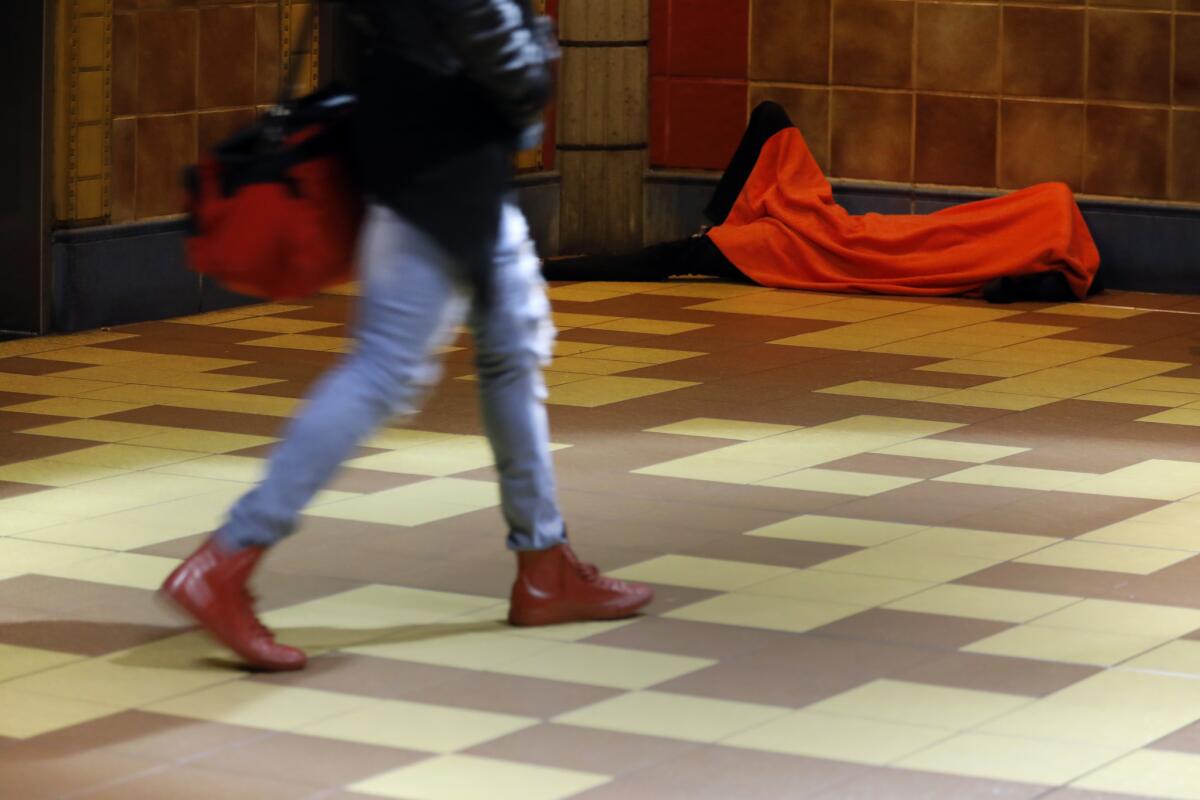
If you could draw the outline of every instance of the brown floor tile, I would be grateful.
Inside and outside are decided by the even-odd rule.
[[[677,552],[682,555],[747,562],[800,569],[810,567],[857,551],[859,548],[825,543],[743,536],[739,537],[724,537],[696,546],[681,549]]]
[[[959,652],[941,656],[896,673],[893,677],[897,679],[950,687],[1042,697],[1053,693],[1100,671],[1091,667],[1000,656]]]
[[[4,779],[3,787],[6,797],[23,800],[56,800],[66,795],[76,796],[80,793],[131,778],[142,773],[152,774],[163,769],[165,765],[156,760],[104,751],[71,753],[41,747],[31,742],[25,742],[0,750],[0,773]],[[134,795],[117,795],[129,798]]]
[[[1042,797],[1049,787],[1020,783],[996,781],[897,769],[881,768],[851,779],[815,796],[813,800],[1031,800]]]
[[[1151,744],[1151,748],[1155,749],[1182,752],[1200,755],[1200,723],[1193,723]]]
[[[152,425],[216,431],[261,436],[279,436],[286,420],[275,417],[262,415],[160,406],[149,406],[106,416],[106,420]]]
[[[405,694],[404,699],[420,702],[496,713],[529,716],[546,719],[620,695],[622,691],[578,684],[483,672],[479,672]],[[480,666],[486,670],[486,664]]]
[[[466,751],[469,755],[618,776],[638,772],[698,748],[696,744],[663,738],[582,728],[565,725],[542,724],[483,744]]]
[[[797,800],[810,797],[819,790],[845,782],[866,769],[851,764],[712,746],[694,749],[676,757],[618,779],[609,784],[576,796],[575,800],[627,800],[631,798],[654,798],[658,800],[728,800],[732,798],[751,800]]]
[[[189,760],[272,735],[259,729],[179,718],[139,711],[127,711],[38,737],[30,742],[40,747],[65,753],[99,750],[165,762],[176,762]]]
[[[172,800],[209,800],[218,797],[224,800],[296,800],[312,789],[297,781],[273,780],[251,776],[187,767],[175,767],[129,779],[103,789],[83,793],[77,796],[91,800],[161,800],[168,797]]]
[[[69,419],[60,416],[25,413],[26,412],[5,411],[0,408],[0,431],[16,432],[47,425],[63,423]],[[26,395],[23,400],[17,402],[28,402],[38,399]]]
[[[0,466],[21,461],[45,458],[94,446],[94,442],[46,436],[33,435],[0,431]],[[24,428],[33,427],[39,424],[35,421],[22,426]],[[63,418],[56,418],[54,422],[63,422]],[[40,399],[29,395],[29,400]],[[28,415],[34,420],[41,418]]]
[[[1130,447],[1127,443],[1080,439],[1073,440],[1070,447],[1051,448],[1043,447],[991,462],[995,465],[1017,467],[1085,472],[1106,473],[1139,463],[1150,457],[1142,448]]]
[[[871,497],[849,501],[831,508],[827,513],[834,516],[928,525],[948,525],[971,515],[992,509],[1028,501],[1042,493],[1029,490],[935,482],[928,482],[908,486]]]
[[[0,360],[0,372],[30,375],[44,375],[62,371],[76,369],[80,367],[78,363],[63,361],[57,361],[44,358],[12,357]]]
[[[29,484],[6,481],[0,481],[0,499],[15,497],[46,491],[48,487],[36,484]]]
[[[922,614],[882,609],[872,609],[814,630],[814,635],[946,650],[954,650],[1012,627],[1005,623],[928,614]]]
[[[910,457],[894,456],[872,453],[867,453],[824,464],[821,468],[871,474],[877,474],[926,479],[943,475],[963,469],[964,465],[960,462]]]
[[[955,581],[965,585],[1088,597],[1112,597],[1129,584],[1131,578],[1129,574],[1029,564],[1004,563]]]
[[[662,618],[649,617],[636,623],[588,638],[587,643],[702,658],[723,659],[742,655],[791,641],[793,635],[771,631]]]
[[[371,493],[399,487],[427,480],[425,476],[408,475],[383,471],[351,468],[343,468],[336,474],[334,478],[325,488],[329,490],[360,493]]]
[[[313,787],[340,787],[375,775],[406,766],[428,758],[428,754],[356,743],[285,733],[250,740],[191,762],[187,766],[216,773],[251,776],[289,784],[301,784]]]
[[[1042,492],[1017,502],[963,515],[954,520],[954,526],[976,529],[1071,538],[1149,511],[1165,504],[1159,501],[1065,492]]]
[[[333,653],[312,658],[304,671],[296,672],[254,675],[249,679],[253,682],[396,700],[409,698],[414,694],[451,681],[460,681],[475,677],[477,673],[467,670],[351,654]]]

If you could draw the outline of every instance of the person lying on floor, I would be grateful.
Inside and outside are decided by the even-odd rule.
[[[754,110],[747,130],[704,214],[716,226],[701,234],[622,256],[585,256],[545,261],[542,274],[549,280],[657,281],[684,275],[700,275],[752,282],[766,287],[835,292],[901,295],[982,295],[994,303],[1021,300],[1067,301],[1084,298],[1098,287],[1099,254],[1069,187],[1061,183],[1043,183],[1007,195],[960,205],[926,215],[852,215],[834,201],[832,189],[799,132],[780,105],[766,101]]]

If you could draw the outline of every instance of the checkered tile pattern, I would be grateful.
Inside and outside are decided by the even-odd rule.
[[[990,307],[976,301],[847,297],[699,281],[557,285],[551,291],[561,335],[547,378],[562,499],[579,551],[619,576],[655,584],[659,598],[642,619],[519,631],[503,624],[512,563],[503,550],[493,463],[477,416],[469,337],[446,349],[448,377],[415,428],[392,424],[366,442],[306,511],[299,535],[273,551],[258,582],[266,621],[315,657],[304,673],[251,674],[153,602],[152,590],[262,472],[265,458],[312,381],[351,347],[353,285],[300,303],[262,305],[79,335],[0,343],[0,796],[18,798],[226,798],[470,800],[813,798],[1200,799],[1200,302],[1188,297],[1112,293],[1087,304]]]

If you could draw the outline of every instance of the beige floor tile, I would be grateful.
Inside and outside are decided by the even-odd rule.
[[[589,326],[592,329],[656,335],[673,335],[713,327],[707,324],[634,318],[624,318]]]
[[[82,419],[31,428],[21,433],[100,442],[121,442],[143,438],[153,435],[173,432],[178,429],[165,427],[96,419]]]
[[[805,709],[776,719],[758,727],[736,734],[721,742],[724,746],[864,764],[885,765],[952,735],[947,730],[819,713]]]
[[[1194,378],[1188,378],[1157,376],[1144,379],[1128,384],[1126,388],[1133,390],[1144,390],[1158,392],[1188,394],[1196,396],[1200,396],[1200,379]],[[1200,399],[1199,397],[1193,397],[1193,401]]]
[[[557,357],[572,356],[607,347],[608,345],[590,342],[566,341],[558,338],[553,345],[553,355]]]
[[[367,795],[414,800],[473,800],[484,797],[494,800],[561,800],[609,783],[610,777],[598,774],[458,755],[431,759],[352,784],[348,789]]]
[[[1037,621],[1039,625],[1118,634],[1146,636],[1179,637],[1200,628],[1200,610],[1180,607],[1095,599],[1087,599],[1050,614]]]
[[[177,429],[160,432],[136,439],[136,445],[167,449],[191,451],[201,453],[226,453],[272,443],[278,440],[274,437],[197,430]]]
[[[15,678],[45,671],[79,660],[80,656],[48,650],[11,645],[0,643],[0,683]]]
[[[1129,669],[1194,676],[1200,677],[1200,641],[1180,640],[1168,643],[1156,649],[1143,654],[1122,664],[1122,669]]]
[[[1019,736],[1130,749],[1141,747],[1200,719],[1200,683],[1188,677],[1169,676],[1122,670],[1110,670],[1099,673],[982,726],[980,731],[1005,736]]]
[[[647,365],[628,360],[604,359],[595,353],[604,351],[591,351],[572,356],[555,357],[550,364],[544,368],[547,373],[562,372],[574,374],[588,374],[594,376],[611,376],[643,368]]]
[[[491,671],[534,678],[629,690],[645,689],[716,664],[716,660],[580,643],[570,643],[557,646],[534,655],[510,662],[488,667]]]
[[[589,327],[601,323],[614,321],[621,318],[613,316],[562,312],[555,311],[552,315],[553,322],[557,327],[562,328]]]
[[[57,397],[27,403],[5,406],[4,411],[76,418],[91,418],[146,407],[140,404],[71,397]]]
[[[36,570],[37,574],[74,580],[153,591],[158,589],[170,573],[179,563],[178,559],[129,553],[115,553],[63,566],[47,567]]]
[[[1071,491],[1094,494],[1164,500],[1178,500],[1200,493],[1200,463],[1183,461],[1153,459],[1086,480],[1072,486]]]
[[[613,346],[595,350],[590,350],[582,353],[577,357],[585,359],[593,359],[628,362],[637,364],[650,365],[665,364],[706,355],[705,352],[642,347],[638,346]]]
[[[1177,425],[1200,426],[1200,408],[1182,407],[1156,413],[1138,419],[1137,421]]]
[[[651,396],[692,386],[698,384],[688,381],[676,381],[647,378],[604,376],[557,386],[551,389],[547,402],[552,404],[591,408],[643,397]]]
[[[297,726],[299,732],[308,735],[366,744],[445,754],[466,749],[538,724],[538,720],[532,718],[401,701],[358,698],[358,707]]]
[[[82,364],[100,365],[117,364],[144,360],[148,357],[147,353],[141,351],[120,349],[97,346],[81,345],[81,346],[56,349],[52,352],[29,354],[31,358]]]
[[[498,624],[493,628],[485,624],[465,628],[461,625],[448,624],[440,626],[425,626],[388,636],[384,640],[342,649],[347,652],[363,655],[473,670],[494,670],[512,662],[537,656],[562,645],[550,641],[514,635]]]
[[[84,465],[49,459],[38,459],[0,466],[0,481],[8,481],[52,487],[64,487],[124,474],[122,470],[96,466]]]
[[[494,462],[494,457],[487,440],[463,437],[459,439],[413,446],[349,460],[347,466],[357,468],[409,474],[442,477],[491,466]]]
[[[944,527],[935,527],[925,529],[890,543],[886,546],[898,550],[926,550],[945,554],[1001,561],[1012,559],[1052,545],[1059,540],[1052,537]]]
[[[241,680],[234,680],[145,706],[144,710],[154,713],[276,731],[294,731],[321,721],[348,714],[364,707],[377,706],[384,702],[377,699],[295,687],[275,686]]]
[[[1081,396],[1077,399],[1090,401],[1152,406],[1167,408],[1178,408],[1196,401],[1196,395],[1130,388],[1126,386],[1104,390]]]
[[[7,508],[0,516],[0,536],[19,535],[46,528],[68,521],[72,518],[57,514]]]
[[[806,711],[957,731],[965,731],[1032,702],[1027,696],[964,689],[893,680],[876,680],[860,687],[808,706]]]
[[[101,390],[112,389],[119,385],[109,382],[47,376],[38,376],[0,372],[0,391],[15,393],[59,397],[80,396]]]
[[[969,652],[1029,659],[1101,666],[1112,666],[1159,646],[1170,638],[1119,634],[1046,627],[1035,625],[1024,625],[994,635],[975,642],[962,648]]]
[[[0,501],[0,510],[11,508],[36,511],[51,508],[79,519],[109,514],[152,505],[165,501],[217,492],[230,487],[227,482],[182,476],[138,472],[93,481],[68,487],[48,489],[34,494],[17,496]]]
[[[791,472],[788,466],[775,463],[759,462],[722,456],[719,451],[680,458],[632,471],[637,474],[746,485]]]
[[[1088,790],[1183,800],[1200,800],[1200,755],[1156,750],[1138,750],[1073,782],[1072,786]]]
[[[1011,377],[1034,371],[1041,367],[1024,363],[1001,361],[987,361],[972,359],[952,359],[915,368],[924,371],[984,376],[989,377]]]
[[[1022,563],[1147,575],[1193,556],[1192,552],[1142,547],[1137,547],[1082,541],[1063,541],[1015,560]]]
[[[1096,474],[1090,473],[984,464],[936,477],[935,481],[957,483],[1048,491],[1059,490],[1073,490],[1073,486],[1094,478]]]
[[[688,420],[648,429],[647,432],[704,437],[745,441],[751,441],[796,430],[796,426],[712,418],[694,418]]]
[[[58,462],[108,468],[116,470],[133,471],[153,468],[198,458],[202,455],[193,451],[164,449],[128,444],[113,443],[94,446],[53,456],[53,460]]]
[[[980,464],[1029,451],[1028,448],[1012,447],[935,439],[918,439],[878,450],[881,454],[954,461]]]
[[[957,555],[926,550],[901,547],[894,542],[818,564],[816,568],[822,571],[839,572],[895,578],[936,583],[951,581],[994,565],[999,560]]]
[[[601,289],[592,284],[579,283],[566,286],[560,286],[549,288],[546,294],[551,301],[574,302],[584,303],[615,299],[627,295],[625,292]]]
[[[1187,523],[1161,524],[1141,521],[1137,517],[1090,532],[1075,538],[1080,541],[1095,542],[1120,545],[1200,552],[1200,520]]]
[[[267,396],[248,393],[236,393],[172,387],[144,386],[127,385],[98,391],[87,392],[86,396],[91,398],[132,402],[142,402],[180,408],[285,417],[291,416],[302,402],[294,398]]]
[[[800,633],[820,627],[866,610],[864,605],[840,604],[802,600],[794,600],[771,596],[732,592],[667,612],[663,616],[674,619]]]
[[[488,482],[444,478],[417,483],[337,502],[333,502],[309,509],[306,513],[314,516],[412,527],[434,521],[450,518],[499,504],[498,485]]]
[[[0,707],[5,710],[0,716],[0,735],[21,740],[77,725],[117,713],[118,709],[91,702],[59,698],[19,691],[0,685]]]
[[[757,484],[777,488],[850,495],[864,497],[880,494],[920,482],[920,479],[815,468],[809,468],[758,481]]]
[[[893,601],[886,608],[903,611],[1019,623],[1028,622],[1077,602],[1080,598],[1062,595],[1035,593],[950,584],[945,584]]]
[[[648,691],[625,694],[557,717],[553,722],[616,732],[661,737],[694,742],[713,743],[786,715],[791,709],[773,706],[728,701]]]
[[[1058,398],[1046,396],[996,391],[989,389],[972,388],[948,393],[929,398],[927,402],[1011,411],[1023,411],[1058,402]]]
[[[931,583],[890,578],[821,571],[809,569],[792,572],[786,575],[742,588],[743,593],[848,605],[877,606],[920,593],[932,587]]]
[[[972,733],[963,733],[920,752],[897,761],[895,765],[904,768],[991,779],[1050,785],[1066,783],[1118,757],[1124,751],[1114,748]]]
[[[483,440],[483,437],[463,437],[453,434],[416,430],[408,428],[382,428],[364,442],[364,446],[377,449],[398,450],[424,445],[457,441],[461,438],[466,438]]]
[[[886,399],[905,400],[923,400],[940,394],[944,394],[953,390],[942,387],[873,381],[857,381],[849,383],[818,390],[819,393]]]
[[[281,334],[282,335],[247,340],[239,344],[251,346],[316,351],[329,351],[352,344],[352,339],[345,337],[325,336],[309,334]]]
[[[235,320],[215,324],[214,327],[285,334],[305,333],[335,326],[336,323],[287,318],[280,318],[264,316],[252,318]]]
[[[898,539],[922,530],[924,526],[870,520],[864,520],[816,515],[803,515],[749,531],[744,535],[802,541],[809,541],[865,547],[870,547]]]
[[[267,463],[266,459],[222,454],[198,457],[194,452],[193,458],[152,468],[151,472],[195,477],[249,484],[259,482],[264,475]]]
[[[666,555],[615,571],[612,575],[623,580],[636,581],[723,591],[732,591],[740,589],[791,573],[789,568],[754,563],[673,555]]]
[[[1043,312],[1062,316],[1076,316],[1107,319],[1125,319],[1146,314],[1147,310],[1141,309],[1089,303],[1069,303],[1044,309]]]
[[[53,569],[83,562],[107,555],[106,551],[90,548],[23,540],[10,537],[0,540],[0,564],[5,572],[16,574],[28,572],[38,572],[45,569]]]

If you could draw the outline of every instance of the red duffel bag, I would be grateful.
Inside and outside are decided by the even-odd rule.
[[[186,247],[190,267],[237,292],[272,299],[301,298],[351,278],[363,201],[348,160],[350,119],[355,99],[333,87],[278,107],[252,126],[221,143],[186,172],[187,208],[191,221]]]

